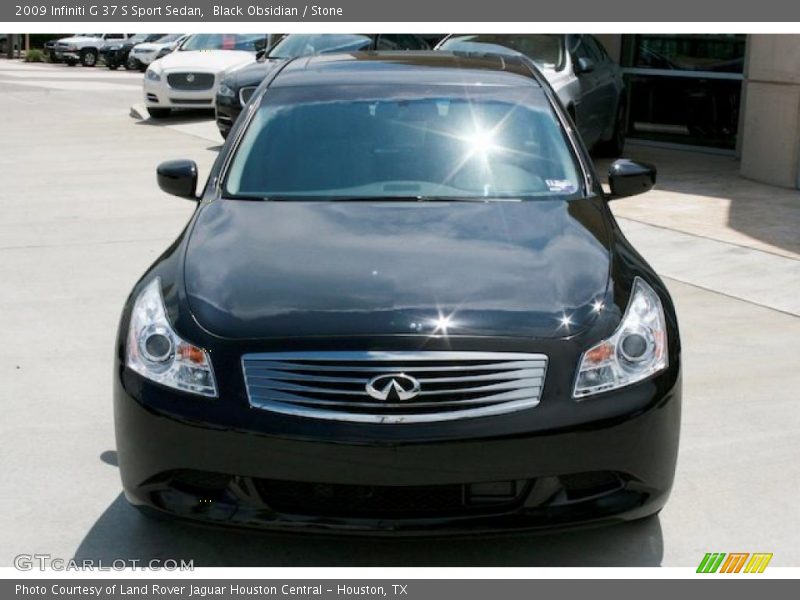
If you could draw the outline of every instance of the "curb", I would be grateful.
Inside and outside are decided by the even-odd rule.
[[[140,120],[145,120],[150,117],[147,116],[146,109],[143,104],[132,104],[129,111],[129,116],[135,119]]]

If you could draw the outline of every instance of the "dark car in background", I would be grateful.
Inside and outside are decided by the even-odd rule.
[[[115,427],[120,470],[126,499],[145,512],[210,523],[269,528],[395,533],[447,533],[558,527],[643,518],[659,511],[668,498],[676,464],[681,403],[680,342],[673,303],[663,282],[623,236],[607,204],[611,198],[647,192],[655,183],[655,167],[626,160],[614,161],[609,172],[611,195],[605,195],[591,161],[551,88],[532,62],[523,57],[465,56],[442,52],[375,52],[305,57],[281,62],[260,84],[197,196],[198,167],[190,160],[169,161],[157,167],[162,190],[197,203],[187,228],[134,285],[119,322],[114,371]]]
[[[161,34],[136,34],[124,40],[110,42],[101,47],[99,51],[100,60],[111,70],[115,70],[122,66],[130,70],[138,68],[135,62],[129,60],[132,49],[138,44],[143,43],[156,42],[167,34],[159,33]]]
[[[300,56],[328,53],[380,50],[425,50],[430,47],[422,36],[413,34],[288,34],[281,39],[270,49],[261,55],[255,64],[246,65],[229,73],[223,80],[217,92],[215,107],[217,126],[223,138],[227,137],[233,124],[252,93],[271,70],[281,61]]]
[[[554,90],[576,124],[586,145],[598,155],[617,157],[623,152],[626,130],[626,103],[625,86],[621,68],[608,54],[601,43],[593,35],[583,34],[453,34],[446,37],[436,46],[436,50],[483,53],[510,54],[522,54],[535,62]]]
[[[43,47],[45,55],[49,61],[54,63],[59,62],[59,58],[56,55],[56,44],[59,38],[54,38],[46,41]]]

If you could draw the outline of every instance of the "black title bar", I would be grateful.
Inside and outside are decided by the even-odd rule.
[[[791,23],[800,21],[800,3],[781,0],[583,0],[556,3],[551,0],[360,0],[321,0],[316,4],[285,0],[281,2],[240,0],[139,0],[132,2],[116,0],[67,1],[5,0],[0,4],[0,21],[11,23],[62,22],[229,22],[261,21],[266,23],[294,21],[327,22],[438,22],[446,23],[529,22],[767,22]]]

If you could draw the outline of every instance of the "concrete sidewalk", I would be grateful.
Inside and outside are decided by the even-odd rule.
[[[669,150],[630,143],[626,146],[625,157],[654,163],[658,169],[658,181],[655,189],[648,194],[614,201],[612,206],[616,216],[730,244],[800,260],[800,191],[775,187],[748,180],[739,175],[739,162],[734,157],[696,152]],[[604,178],[610,160],[599,160],[596,165],[599,175]]]
[[[647,194],[613,201],[610,206],[627,237],[662,276],[794,315],[800,314],[800,191],[777,188],[746,180],[739,175],[737,162],[733,157],[665,149],[629,144],[625,156],[655,164],[659,171],[657,187]],[[597,172],[604,177],[610,161],[597,161]]]

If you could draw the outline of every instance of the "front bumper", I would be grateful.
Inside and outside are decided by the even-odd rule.
[[[156,51],[148,52],[138,52],[134,49],[130,55],[136,60],[139,65],[146,66],[150,65],[156,58]]]
[[[128,56],[129,50],[123,49],[114,50],[106,49],[101,49],[99,52],[99,59],[106,65],[112,67],[124,66]]]
[[[56,59],[64,61],[74,61],[76,62],[80,60],[80,55],[78,51],[55,50]]]
[[[115,423],[122,482],[128,501],[141,508],[201,522],[272,529],[404,534],[454,534],[529,529],[553,529],[635,519],[657,512],[666,502],[673,480],[678,446],[681,398],[680,376],[675,368],[661,377],[669,382],[648,381],[620,392],[620,402],[638,409],[570,427],[557,427],[526,433],[502,433],[491,424],[520,418],[521,413],[490,418],[462,439],[425,438],[416,433],[405,441],[394,432],[381,441],[372,433],[361,438],[332,424],[306,420],[303,435],[248,430],[181,416],[145,405],[132,395],[131,373],[115,378]],[[592,402],[615,403],[614,394]],[[191,399],[197,402],[220,402],[225,400]],[[178,405],[187,399],[175,393]]]
[[[215,101],[215,118],[218,129],[223,137],[227,137],[242,110],[242,107],[237,97],[233,97],[217,95]]]
[[[216,84],[211,88],[194,91],[181,90],[170,87],[166,80],[168,73],[161,73],[161,81],[155,81],[145,78],[143,86],[145,106],[155,108],[188,108],[213,109],[216,90]]]

